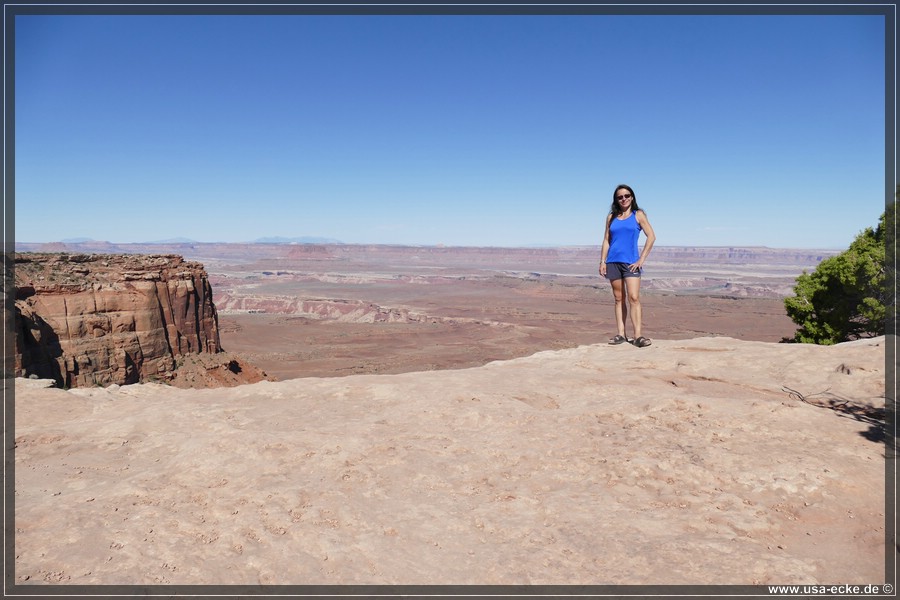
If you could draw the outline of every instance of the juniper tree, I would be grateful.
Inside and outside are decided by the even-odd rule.
[[[895,274],[893,256],[889,267],[886,263],[886,247],[894,248],[894,229],[896,206],[894,201],[881,216],[876,229],[869,227],[859,233],[846,251],[822,261],[812,273],[805,272],[799,276],[793,289],[795,295],[784,300],[787,315],[799,326],[792,341],[825,345],[885,334],[886,316],[890,311],[892,319],[895,313],[894,290]]]

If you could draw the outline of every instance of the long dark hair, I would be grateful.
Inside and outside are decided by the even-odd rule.
[[[619,189],[626,189],[632,196],[631,210],[634,212],[641,210],[638,205],[636,195],[630,186],[624,184],[620,184],[615,189],[613,193],[613,198],[611,208],[611,213],[613,217],[617,217],[623,213],[616,199]]]

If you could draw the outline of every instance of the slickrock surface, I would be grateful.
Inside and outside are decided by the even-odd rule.
[[[15,579],[18,584],[653,584],[878,583],[883,581],[885,444],[879,438],[884,399],[884,337],[825,347],[712,338],[657,340],[648,348],[599,344],[548,352],[471,369],[265,382],[228,388],[187,391],[158,384],[64,390],[43,387],[44,381],[16,379],[15,480]]]
[[[21,376],[35,375],[56,380],[59,385],[69,387],[132,383],[156,379],[182,385],[232,384],[261,380],[265,374],[231,356],[211,356],[221,353],[217,314],[212,298],[212,291],[203,265],[172,255],[108,255],[64,254],[18,254],[15,261],[16,306],[16,375]],[[188,360],[188,369],[181,369],[187,357],[201,356],[202,367],[197,368],[198,360]]]

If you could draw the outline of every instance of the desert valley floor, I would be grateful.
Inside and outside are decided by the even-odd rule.
[[[605,342],[616,333],[610,285],[596,273],[598,249],[475,249],[384,247],[286,247],[275,257],[248,254],[238,257],[196,256],[207,265],[216,294],[223,348],[243,356],[278,380],[302,376],[334,376],[363,373],[393,373],[467,367],[548,350]],[[812,270],[824,252],[797,251],[742,253],[733,249],[709,249],[682,257],[684,249],[657,249],[657,262],[646,268],[643,286],[644,333],[654,339],[684,339],[706,335],[775,342],[791,337],[796,327],[785,314],[782,298],[790,292],[794,277],[805,269]]]

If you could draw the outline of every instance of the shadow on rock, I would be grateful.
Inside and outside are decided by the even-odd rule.
[[[849,399],[830,392],[826,390],[818,393],[806,395],[783,385],[782,389],[792,397],[812,406],[828,409],[845,418],[850,418],[868,425],[868,429],[860,434],[868,440],[878,443],[888,442],[886,450],[888,458],[894,458],[897,454],[897,447],[895,438],[887,439],[886,432],[886,421],[887,413],[886,409],[873,406]]]

